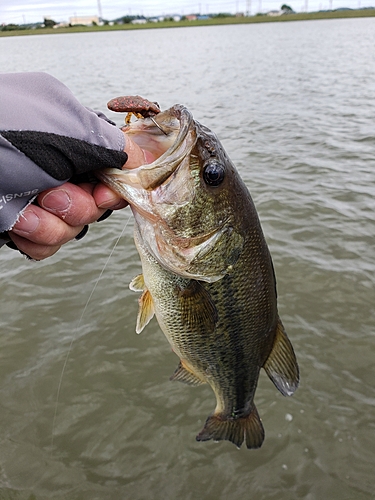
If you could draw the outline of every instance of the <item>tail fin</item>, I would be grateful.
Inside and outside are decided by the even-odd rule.
[[[248,449],[254,448],[258,448],[262,445],[264,438],[264,429],[255,405],[254,405],[251,412],[248,416],[236,418],[226,418],[218,414],[209,416],[202,431],[196,437],[196,441],[206,441],[212,439],[215,441],[228,440],[240,448],[244,440]]]

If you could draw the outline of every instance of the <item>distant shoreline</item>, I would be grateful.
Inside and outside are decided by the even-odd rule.
[[[118,24],[111,26],[107,25],[103,26],[78,26],[62,28],[46,28],[5,31],[0,31],[0,37],[52,34],[73,33],[81,33],[111,31],[150,29],[187,27],[202,26],[209,26],[258,23],[275,22],[285,22],[309,20],[336,19],[375,17],[375,8],[373,9],[344,10],[304,13],[286,14],[278,16],[263,15],[259,15],[244,17],[211,18],[206,20],[188,21],[165,21],[156,23],[150,22],[143,24]]]

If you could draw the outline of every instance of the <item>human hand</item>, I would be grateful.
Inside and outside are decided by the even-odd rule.
[[[95,185],[88,183],[77,185],[68,182],[60,186],[47,190],[39,194],[37,198],[38,205],[29,205],[23,213],[13,228],[8,234],[15,245],[23,253],[36,260],[41,260],[53,255],[64,244],[80,235],[86,225],[96,221],[108,210],[117,210],[126,207],[128,203],[107,187],[100,183]],[[134,168],[153,160],[153,157],[127,138],[125,152],[129,155],[126,164],[126,168]]]
[[[108,208],[113,210],[122,208],[128,204],[103,185],[84,184],[76,185],[67,182],[61,186],[44,191],[37,197],[38,205],[29,205],[23,213],[13,228],[8,234],[13,242],[21,252],[37,260],[41,260],[50,256],[57,252],[62,245],[73,239],[83,231],[86,225],[98,220]]]

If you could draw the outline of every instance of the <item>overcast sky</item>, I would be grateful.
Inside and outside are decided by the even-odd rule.
[[[375,0],[292,0],[288,1],[278,0],[208,0],[200,2],[194,2],[190,0],[141,0],[135,1],[111,0],[79,0],[75,1],[45,0],[0,0],[0,23],[13,23],[18,24],[34,22],[42,22],[44,17],[50,17],[56,21],[68,21],[69,17],[75,16],[98,15],[99,11],[98,1],[100,2],[103,18],[110,20],[129,14],[149,16],[174,13],[181,14],[198,13],[205,14],[209,13],[226,12],[235,13],[236,11],[245,12],[250,8],[250,12],[254,14],[260,11],[265,12],[274,9],[279,9],[282,3],[286,3],[298,12],[305,10],[307,4],[307,11],[316,10],[341,7],[349,7],[354,8],[370,6],[375,4]]]

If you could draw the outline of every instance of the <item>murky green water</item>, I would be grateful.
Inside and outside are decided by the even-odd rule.
[[[208,387],[193,388],[168,381],[178,362],[154,320],[139,337],[134,331],[138,297],[128,290],[128,282],[141,269],[132,239],[132,220],[128,209],[91,228],[86,239],[66,245],[55,257],[40,263],[29,263],[12,250],[1,248],[0,364],[0,499],[116,500],[122,498],[204,500],[256,498],[260,500],[285,499],[373,500],[375,487],[375,337],[374,333],[375,101],[374,66],[375,19],[357,19],[224,27],[25,37],[0,40],[0,59],[2,71],[46,70],[64,81],[85,105],[105,111],[105,102],[116,95],[138,93],[166,107],[179,102],[187,105],[197,119],[217,132],[253,194],[274,260],[278,283],[280,313],[298,355],[302,383],[293,398],[283,398],[262,373],[255,400],[267,434],[261,450],[238,450],[229,443],[196,443],[195,436],[214,407],[214,395]],[[127,226],[94,292],[94,287],[120,232]]]

